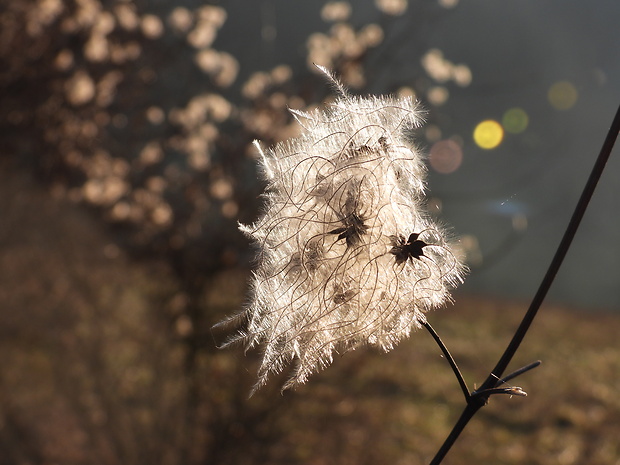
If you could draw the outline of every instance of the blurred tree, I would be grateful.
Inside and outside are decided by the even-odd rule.
[[[214,47],[219,30],[226,25],[227,12],[221,5],[181,6],[175,3],[91,0],[6,0],[0,8],[0,136],[5,204],[2,212],[11,233],[2,242],[13,252],[5,256],[3,274],[12,276],[4,303],[13,317],[1,323],[11,365],[27,371],[23,378],[14,370],[4,369],[0,379],[2,424],[0,442],[11,445],[5,463],[53,460],[64,463],[200,463],[219,455],[249,428],[258,428],[271,406],[258,403],[248,410],[243,403],[251,375],[229,360],[236,355],[216,353],[210,332],[211,325],[241,305],[243,276],[234,275],[234,267],[247,268],[251,254],[236,222],[252,222],[260,205],[253,139],[269,144],[297,135],[297,127],[287,109],[304,109],[330,94],[321,76],[282,65],[254,73],[234,91],[239,67],[237,58]],[[308,37],[308,61],[327,65],[357,92],[370,86],[365,67],[372,51],[382,44],[389,18],[402,13],[408,2],[377,2],[385,14],[385,24],[351,25],[352,5],[346,2],[326,2],[320,14],[329,27]],[[66,202],[89,206],[91,217],[74,217]],[[125,254],[155,270],[147,275],[133,269]],[[23,173],[32,173],[52,193],[46,197]],[[434,70],[446,64],[436,57]],[[105,235],[93,230],[105,224]],[[420,82],[424,93],[429,81]]]

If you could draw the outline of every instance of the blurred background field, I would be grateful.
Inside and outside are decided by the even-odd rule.
[[[216,463],[221,464],[323,464],[428,463],[463,407],[463,398],[453,375],[430,336],[420,331],[389,354],[364,349],[345,355],[297,391],[280,394],[281,376],[248,400],[257,365],[257,353],[215,349],[226,334],[209,329],[214,322],[238,309],[243,299],[246,271],[231,270],[213,275],[198,298],[206,313],[198,326],[192,327],[179,311],[183,295],[165,264],[147,261],[135,262],[112,246],[95,218],[70,204],[52,199],[27,176],[10,170],[11,178],[2,177],[1,193],[4,224],[0,298],[3,303],[0,442],[3,463],[124,464]],[[619,464],[620,406],[617,387],[620,383],[620,348],[617,343],[618,314],[579,311],[565,306],[544,306],[514,363],[513,369],[540,358],[543,365],[514,382],[528,392],[528,398],[495,396],[468,427],[445,463],[544,464]],[[525,309],[527,303],[459,295],[455,306],[432,313],[430,320],[452,350],[471,388],[482,382],[506,344]],[[193,352],[188,349],[190,330],[202,344]]]
[[[0,7],[0,347],[4,357],[0,374],[0,464],[60,463],[65,464],[372,464],[428,463],[464,406],[460,389],[429,335],[419,332],[388,355],[365,349],[347,354],[296,392],[279,393],[280,378],[248,400],[260,353],[216,349],[227,335],[210,327],[243,306],[252,254],[235,223],[253,221],[260,205],[253,138],[270,144],[298,134],[286,107],[306,109],[329,99],[331,91],[309,65],[314,61],[332,68],[354,92],[415,94],[428,110],[428,125],[414,136],[429,156],[429,207],[454,228],[472,271],[454,306],[428,316],[457,359],[471,388],[484,380],[510,338],[548,264],[620,99],[619,8],[616,2],[521,2],[519,7],[472,0],[344,2],[224,1],[209,5],[196,2],[9,0]],[[551,296],[524,342],[513,369],[540,358],[544,365],[514,381],[529,393],[527,398],[495,397],[472,422],[444,463],[620,464],[620,352],[616,337],[620,327],[620,260],[617,149]]]

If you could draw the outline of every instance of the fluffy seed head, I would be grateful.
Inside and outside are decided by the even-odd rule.
[[[304,130],[300,137],[279,144],[264,153],[256,142],[262,157],[262,171],[267,182],[265,212],[255,224],[239,226],[258,245],[258,265],[252,276],[252,298],[244,313],[244,326],[232,340],[244,342],[248,348],[262,344],[264,352],[256,388],[262,386],[270,373],[280,372],[292,361],[295,365],[285,389],[305,382],[310,374],[329,365],[335,352],[347,351],[366,343],[389,351],[423,321],[425,312],[446,303],[450,289],[462,281],[464,267],[457,259],[441,228],[434,224],[424,210],[425,166],[421,156],[406,135],[406,131],[421,124],[421,112],[413,100],[384,97],[356,97],[348,95],[338,86],[342,95],[326,109],[307,113],[293,111]]]

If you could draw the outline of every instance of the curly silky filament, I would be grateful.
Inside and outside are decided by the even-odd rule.
[[[242,341],[248,348],[262,344],[264,352],[255,389],[265,384],[269,374],[280,372],[290,363],[294,363],[293,373],[283,389],[305,382],[311,374],[331,364],[334,354],[369,344],[388,351],[425,321],[424,313],[449,301],[449,290],[462,281],[465,270],[442,228],[426,213],[424,192],[426,171],[423,158],[405,133],[422,123],[421,109],[409,98],[352,96],[324,69],[341,95],[325,109],[308,113],[293,111],[303,129],[301,137],[283,142],[264,152],[260,147],[262,172],[267,182],[265,211],[255,224],[239,226],[258,246],[258,264],[253,274],[251,300],[243,314],[244,326],[229,342]]]

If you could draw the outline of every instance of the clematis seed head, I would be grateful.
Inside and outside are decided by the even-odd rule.
[[[422,111],[410,98],[352,96],[324,69],[341,95],[324,109],[311,112],[293,111],[303,129],[302,136],[280,143],[265,152],[256,142],[261,158],[262,174],[267,182],[265,211],[255,224],[239,226],[258,247],[258,263],[251,279],[251,298],[243,313],[243,326],[230,342],[242,342],[249,348],[261,345],[263,354],[255,389],[265,384],[269,375],[293,364],[292,373],[284,389],[306,382],[311,374],[332,364],[334,354],[368,344],[388,351],[425,321],[425,312],[448,303],[450,290],[461,282],[466,268],[458,259],[443,229],[430,218],[425,209],[424,198],[426,168],[423,159],[406,132],[422,124]]]

